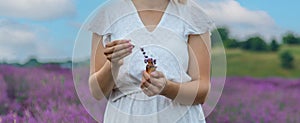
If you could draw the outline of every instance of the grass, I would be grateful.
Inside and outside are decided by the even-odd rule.
[[[256,52],[246,51],[239,49],[226,49],[227,63],[227,75],[230,76],[243,76],[262,77],[272,77],[276,76],[280,77],[299,78],[300,76],[300,46],[297,46],[283,45],[278,52]],[[295,59],[294,60],[294,64],[295,68],[290,70],[284,69],[280,66],[280,60],[279,56],[280,52],[285,51],[285,50],[289,50],[293,55]]]

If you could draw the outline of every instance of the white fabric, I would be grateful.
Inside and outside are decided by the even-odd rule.
[[[106,109],[104,123],[137,123],[144,122],[155,123],[153,122],[166,123],[177,121],[181,123],[192,123],[205,122],[201,105],[187,106],[181,105],[165,97],[161,96],[147,97],[139,87],[142,76],[142,72],[145,68],[144,58],[142,53],[139,48],[143,47],[148,56],[157,59],[157,70],[161,71],[165,74],[166,78],[172,81],[181,83],[191,81],[191,77],[187,73],[189,57],[187,43],[189,34],[201,34],[209,31],[212,27],[212,22],[197,5],[196,2],[190,1],[185,5],[175,3],[171,0],[162,18],[154,31],[150,32],[146,29],[141,21],[134,5],[131,0],[114,0],[106,3],[106,6],[101,7],[93,18],[89,23],[88,28],[91,31],[103,36],[103,46],[108,42],[120,39],[131,39],[132,43],[135,44],[132,54],[124,58],[124,63],[121,67],[118,76],[115,78],[116,86],[110,96]]]

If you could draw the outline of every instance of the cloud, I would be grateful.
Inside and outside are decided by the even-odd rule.
[[[15,43],[29,43],[36,39],[36,35],[35,34],[33,29],[27,25],[23,25],[13,21],[6,19],[0,19],[0,42]]]
[[[11,62],[15,62],[24,63],[27,61],[28,57],[36,57],[40,59],[65,58],[70,56],[70,52],[65,50],[65,48],[60,44],[63,43],[67,43],[65,42],[58,43],[54,41],[48,33],[49,33],[49,31],[43,27],[32,25],[25,24],[6,19],[1,19],[0,17],[0,62],[4,61]]]
[[[0,50],[1,54],[0,55],[1,60],[5,59],[6,60],[12,60],[19,57],[23,60],[25,56],[28,57],[28,55],[32,55],[33,54],[35,50],[35,45],[34,41],[38,40],[35,31],[30,26],[26,25],[20,24],[16,22],[5,19],[0,19]]]
[[[278,26],[277,26],[274,20],[267,12],[260,10],[250,10],[240,5],[237,1],[233,0],[223,0],[219,1],[201,1],[202,5],[201,6],[204,10],[209,15],[216,21],[217,25],[224,25],[228,27],[229,27],[232,36],[237,38],[244,39],[249,36],[254,35],[260,35],[264,37],[265,39],[269,40],[274,37],[278,38],[281,36],[280,35],[285,31]]]
[[[34,20],[51,20],[63,17],[68,17],[73,16],[76,12],[76,8],[74,3],[73,0],[16,0],[18,1],[12,0],[0,0],[0,16],[10,17],[19,18],[24,18]]]

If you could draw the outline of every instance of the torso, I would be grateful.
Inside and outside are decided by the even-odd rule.
[[[141,47],[145,47],[149,56],[153,55],[154,59],[157,59],[158,70],[164,72],[167,78],[174,81],[181,82],[186,82],[190,80],[190,76],[186,73],[188,66],[188,60],[189,58],[187,46],[186,39],[183,34],[184,34],[185,22],[178,17],[173,14],[178,11],[171,11],[177,9],[175,4],[170,1],[161,9],[165,9],[165,12],[161,11],[154,11],[152,10],[138,11],[144,9],[134,5],[133,0],[124,0],[122,6],[128,8],[124,14],[119,14],[116,21],[113,21],[112,30],[111,40],[126,39],[130,39],[137,46],[133,50],[132,54],[124,59],[124,63],[121,70],[120,68],[119,76],[117,77],[116,88],[127,88],[130,90],[138,90],[141,79],[141,71],[145,69],[144,58],[139,49]],[[151,30],[147,30],[146,26],[152,27]],[[128,83],[134,83],[133,85],[129,85]]]
[[[190,76],[186,73],[188,66],[188,62],[189,58],[185,33],[187,26],[179,15],[185,12],[177,7],[174,3],[170,4],[166,4],[163,8],[167,11],[154,11],[152,10],[140,11],[138,4],[135,9],[134,0],[120,0],[121,2],[114,5],[119,8],[117,12],[109,15],[113,16],[111,29],[112,31],[111,40],[124,39],[130,39],[137,46],[133,50],[132,54],[124,59],[124,63],[120,69],[119,74],[117,78],[115,90],[110,94],[109,101],[105,114],[105,122],[114,122],[135,123],[131,118],[133,117],[123,114],[128,114],[138,116],[142,115],[146,116],[153,113],[162,112],[161,114],[165,114],[172,119],[160,118],[159,115],[154,115],[150,117],[146,117],[147,120],[143,119],[143,122],[150,122],[154,121],[164,122],[163,119],[169,122],[181,117],[180,111],[188,111],[192,113],[185,116],[182,121],[187,122],[190,120],[198,122],[199,117],[198,113],[201,113],[201,107],[193,106],[192,110],[186,110],[190,107],[175,104],[167,98],[160,96],[147,97],[141,90],[139,86],[142,78],[141,71],[145,70],[144,57],[140,51],[139,47],[143,47],[149,56],[152,57],[150,54],[157,60],[157,70],[163,72],[168,80],[176,82],[188,82],[191,80]],[[119,15],[120,10],[124,10]],[[147,29],[144,27],[152,27]],[[136,123],[140,122],[136,119]]]

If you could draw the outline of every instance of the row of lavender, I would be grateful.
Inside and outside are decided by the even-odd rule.
[[[48,65],[38,67],[24,68],[9,66],[0,65],[0,122],[6,123],[17,122],[17,123],[24,122],[39,122],[37,123],[44,122],[56,123],[65,122],[72,123],[83,122],[87,123],[96,122],[89,115],[81,104],[76,94],[72,78],[72,74],[70,69],[63,69],[58,66]]]
[[[64,69],[57,66],[44,66],[28,68],[23,68],[4,65],[0,65],[0,123],[13,122],[69,122],[73,123],[80,122],[88,123],[92,122],[96,122],[85,110],[77,97],[72,78],[72,74],[70,69]],[[267,78],[263,79],[257,79],[249,77],[228,77],[220,100],[215,109],[206,120],[209,122],[261,122],[300,122],[300,108],[298,104],[300,101],[300,79]]]
[[[300,79],[269,78],[260,79],[248,77],[229,77],[226,81],[224,89],[221,97],[216,107],[216,108],[208,118],[208,122],[225,122],[252,123],[256,122],[265,123],[300,123],[300,109],[299,105],[300,101]]]

